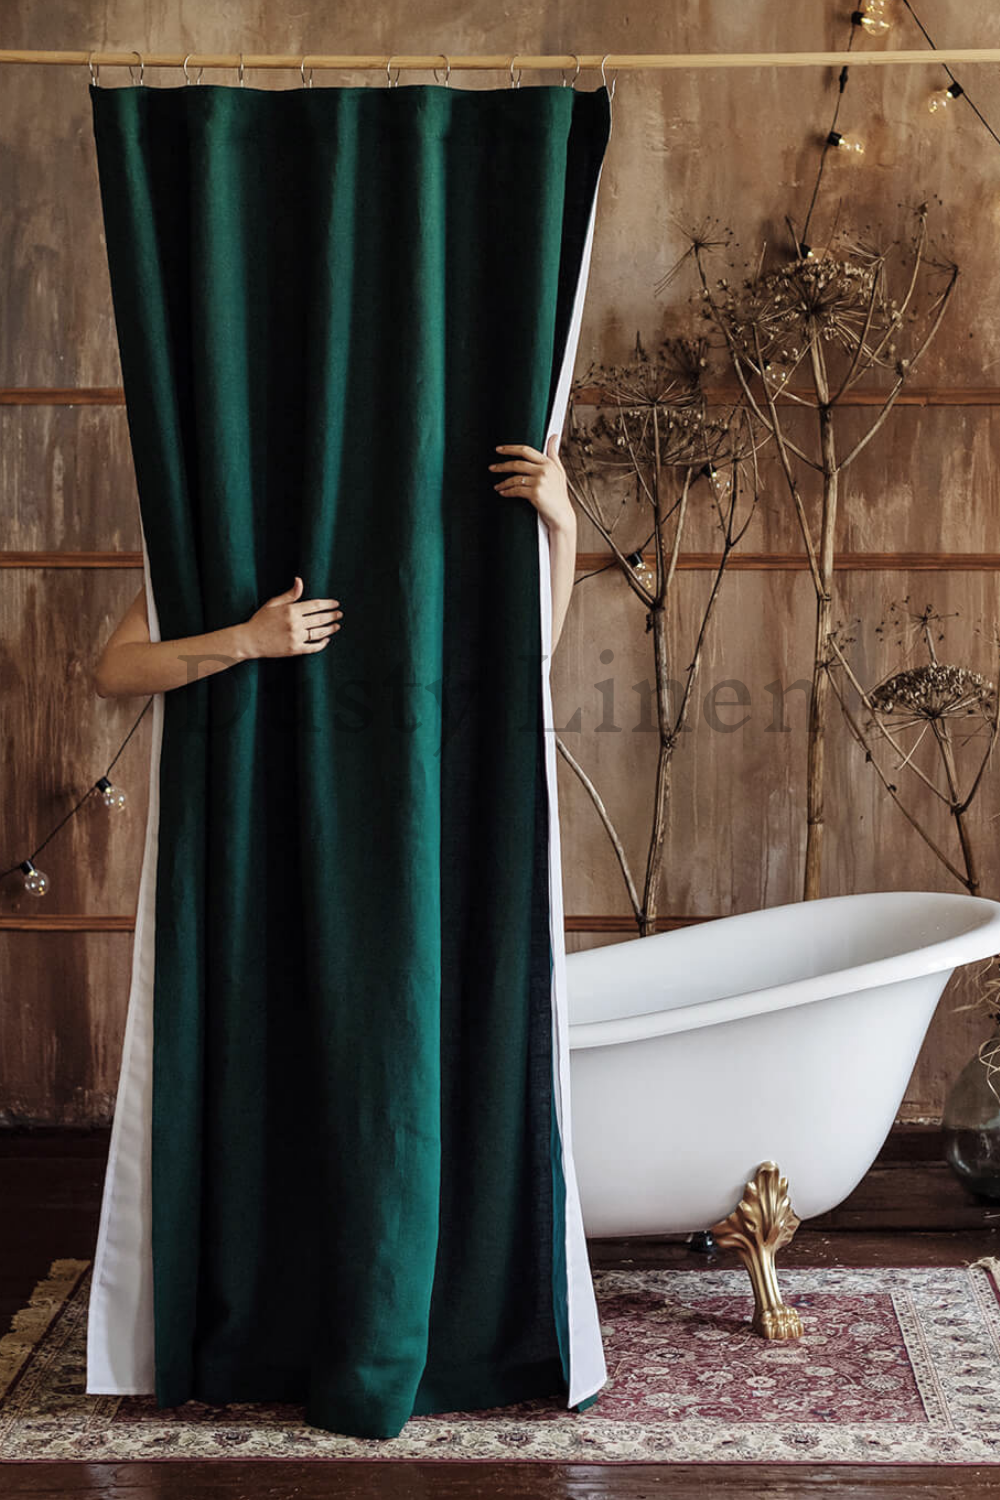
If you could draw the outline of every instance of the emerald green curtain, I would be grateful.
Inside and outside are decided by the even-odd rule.
[[[609,124],[608,94],[554,86],[473,90],[434,86],[268,89],[211,86],[90,88],[112,291],[149,575],[164,640],[240,622],[301,574],[307,596],[339,599],[345,624],[322,654],[244,662],[164,694],[156,894],[151,1174],[157,1404],[278,1400],[304,1403],[307,1422],[342,1433],[392,1437],[412,1413],[474,1409],[567,1390],[567,1326],[553,1094],[546,781],[543,768],[537,516],[528,502],[496,495],[488,466],[503,441],[542,445]]]

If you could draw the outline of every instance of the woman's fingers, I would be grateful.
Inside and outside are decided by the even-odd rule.
[[[340,630],[341,626],[337,623],[329,626],[311,629],[310,636],[298,649],[300,653],[312,653],[325,647],[329,642],[333,634]]]
[[[531,458],[537,461],[545,461],[546,455],[536,448],[525,444],[506,444],[497,446],[496,451],[503,454],[510,454],[524,458]]]
[[[305,613],[311,613],[316,611],[334,609],[339,607],[339,601],[335,599],[311,599],[297,601],[297,606],[300,612]]]
[[[538,463],[525,460],[512,460],[501,463],[494,463],[489,466],[492,471],[499,472],[531,473],[536,474],[542,472],[542,468]]]
[[[503,495],[510,494],[528,497],[538,492],[538,481],[528,480],[523,484],[519,478],[514,478],[502,482],[494,487],[497,492]]]
[[[343,610],[336,609],[319,611],[307,612],[302,616],[304,622],[310,627],[328,624],[332,620],[343,618]]]

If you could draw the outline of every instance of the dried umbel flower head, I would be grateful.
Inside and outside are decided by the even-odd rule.
[[[995,692],[994,685],[977,673],[958,666],[934,663],[898,672],[868,695],[876,715],[892,715],[902,720],[930,722],[943,720],[948,717],[973,714],[983,715],[991,709]]]
[[[751,365],[760,365],[758,373],[770,377],[797,365],[815,340],[827,341],[852,354],[861,340],[881,339],[902,322],[902,312],[885,294],[882,255],[859,251],[847,257],[827,252],[821,258],[797,257],[770,271],[760,271],[734,287],[724,278],[711,293],[706,286],[702,297],[712,305],[705,313],[722,321],[737,348]]]
[[[658,403],[650,406],[625,406],[601,409],[579,440],[579,450],[590,458],[626,461],[632,465],[654,463],[657,441],[660,463],[664,468],[718,466],[732,459],[731,424],[727,421],[709,419],[703,406]],[[654,436],[654,419],[658,424],[658,434]]]

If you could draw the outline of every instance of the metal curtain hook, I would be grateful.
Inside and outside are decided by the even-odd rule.
[[[576,64],[576,70],[571,81],[569,86],[575,89],[576,81],[581,69],[580,57],[575,53],[571,55],[575,58]],[[565,77],[565,71],[563,69],[562,85],[567,86],[567,81]]]
[[[440,54],[444,59],[447,68],[444,84],[445,87],[450,86],[449,81],[450,77],[451,65],[447,55],[445,54]],[[438,69],[436,66],[433,70],[435,81],[437,81]]]
[[[187,84],[200,84],[202,75],[205,67],[200,67],[197,79],[192,79],[188,72],[188,60],[193,54],[187,54],[182,65]]]
[[[88,56],[88,65],[90,73],[91,84],[94,86],[99,86],[99,64],[95,67],[93,60],[93,50]]]
[[[139,67],[140,69],[138,83],[141,86],[144,80],[144,65],[142,55],[136,49],[132,49],[139,60]],[[136,82],[133,72],[133,65],[129,64],[128,69],[134,86]]]
[[[607,80],[605,72],[605,65],[610,54],[605,54],[601,64],[602,81],[606,89],[608,88]],[[609,100],[613,99],[616,82],[616,73],[612,79],[609,94]]]
[[[510,65],[510,87],[521,87],[522,69],[518,69],[516,82],[514,76],[514,64],[517,54],[511,58]]]
[[[391,76],[391,72],[392,54],[387,60],[386,68],[387,80],[388,86],[393,87],[398,86],[399,78],[401,69],[397,67],[395,80]]]
[[[240,87],[244,87],[244,67],[243,54],[241,51],[239,55],[238,74]]]
[[[313,69],[310,67],[308,84],[306,83],[305,70],[305,63],[306,59],[304,56],[300,64],[300,70],[302,78],[302,83],[304,87],[313,87]]]

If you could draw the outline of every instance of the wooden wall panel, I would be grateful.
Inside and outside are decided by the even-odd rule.
[[[132,941],[131,933],[2,932],[0,944],[0,1126],[43,1122],[68,1126],[108,1124],[113,1116],[127,1006]]]
[[[884,429],[843,475],[836,548],[842,552],[997,553],[1000,549],[1000,407],[895,407]],[[741,551],[804,554],[801,535],[772,443],[761,450],[761,493]],[[682,546],[686,552],[718,552],[721,540],[705,480],[696,485]],[[623,506],[616,538],[630,549],[645,542],[650,530],[648,506],[639,506],[627,485],[619,484],[620,497],[609,492],[605,513],[610,516]],[[849,452],[875,417],[869,409],[843,408],[836,418],[841,451]],[[811,453],[816,452],[815,414],[789,412],[787,431]],[[581,552],[603,551],[604,541],[585,516],[580,519],[578,542]],[[802,478],[803,497],[814,526],[818,529],[820,490],[812,474]],[[579,408],[580,423],[591,420],[593,408]]]
[[[647,341],[690,327],[695,282],[685,273],[662,295],[653,286],[684,250],[684,227],[712,219],[732,229],[738,258],[785,237],[784,214],[803,215],[836,94],[836,70],[763,70],[619,75],[579,352],[578,374],[594,359],[625,360],[639,329]],[[113,0],[95,31],[93,7],[76,0],[7,0],[4,44],[17,47],[231,48],[247,37],[261,50],[412,49],[732,50],[811,49],[846,45],[848,8],[707,0],[667,10],[646,0],[621,12],[584,0],[562,15],[513,0],[498,26],[495,9],[430,0],[417,13],[397,0],[372,8],[350,0],[335,11],[296,10],[279,0],[231,0],[194,16],[175,1]],[[792,714],[786,736],[765,731],[766,684],[807,673],[812,599],[805,573],[735,573],[727,588],[705,664],[705,682],[739,676],[752,691],[754,718],[735,734],[701,728],[678,760],[670,836],[670,882],[663,909],[680,915],[750,909],[798,894],[805,716]],[[114,387],[121,378],[105,253],[86,69],[11,67],[3,70],[0,248],[0,387]],[[859,162],[831,159],[810,237],[819,244],[835,220],[873,236],[900,231],[914,203],[929,201],[934,235],[963,268],[952,313],[916,380],[921,387],[980,388],[1000,381],[1000,329],[993,264],[1000,219],[1000,151],[961,102],[937,120],[924,107],[942,72],[929,55],[926,68],[852,70],[840,122],[867,140]],[[101,769],[142,704],[102,702],[88,690],[86,667],[140,581],[136,570],[0,569],[0,683],[5,768],[0,865],[11,863]],[[0,960],[18,980],[1,991],[5,1076],[0,1103],[22,1118],[107,1119],[124,1015],[131,940],[121,933],[0,932]],[[1000,408],[902,408],[846,479],[837,548],[845,552],[1000,552]],[[140,541],[125,411],[110,407],[0,407],[0,551],[137,551]],[[579,705],[582,730],[571,737],[636,848],[652,759],[651,736],[597,732],[595,684],[615,675],[621,703],[634,701],[631,684],[647,674],[642,618],[618,578],[607,574],[580,584],[554,670],[561,723]],[[43,858],[54,884],[45,911],[112,916],[134,912],[142,844],[148,727],[142,726],[118,775],[130,793],[130,811],[116,828],[96,805],[61,833]],[[840,735],[831,748],[828,889],[946,883]],[[966,627],[996,612],[997,573],[837,575],[843,610],[874,616],[885,598],[931,594]],[[575,915],[626,911],[601,831],[585,798],[560,766],[568,912]],[[933,1115],[977,1034],[974,1022],[944,1004],[916,1071],[904,1112]],[[1000,20],[990,0],[934,0],[925,21],[950,46],[997,44]],[[770,554],[802,550],[778,475],[772,471],[745,548]],[[968,68],[962,80],[996,125],[1000,120],[997,70]],[[715,549],[709,513],[699,504],[686,546],[695,552]],[[688,625],[707,575],[686,574],[677,601]],[[253,88],[299,87],[294,73],[250,73]],[[452,87],[503,88],[505,76],[452,74]],[[911,22],[897,13],[889,45],[922,46]],[[319,74],[317,85],[385,83],[377,74]],[[984,838],[997,811],[993,773],[979,812]],[[571,932],[571,948],[618,940],[622,934]],[[0,888],[0,917],[24,909],[10,882]],[[147,71],[150,86],[183,87],[178,74]],[[101,84],[130,87],[125,69],[111,69]],[[986,861],[989,894],[1000,887],[994,856]],[[845,438],[868,416],[844,413]],[[234,74],[206,73],[204,82],[235,84]],[[601,545],[582,524],[581,551]]]
[[[0,406],[0,494],[3,498],[1,547],[5,551],[53,550],[82,551],[141,551],[138,503],[125,408],[96,406]]]
[[[674,757],[668,882],[662,912],[711,915],[798,899],[803,839],[803,767],[806,750],[806,695],[792,686],[808,678],[812,587],[806,573],[734,573],[725,581],[706,649],[691,727]],[[641,729],[635,683],[652,683],[652,660],[641,607],[619,577],[611,573],[587,580],[588,608],[572,606],[553,668],[554,707],[563,738],[602,793],[630,851],[638,861],[647,824],[655,759],[655,735]],[[842,722],[830,717],[826,892],[901,887],[901,877],[932,889],[955,887],[883,792]],[[560,763],[567,910],[628,912],[627,900],[609,846],[596,837],[591,803],[570,769]],[[993,664],[976,627],[1000,616],[1000,582],[993,574],[942,574],[892,574],[896,596],[909,592],[918,607],[930,601],[944,614],[962,609],[958,619],[946,620],[946,658],[993,674]],[[973,829],[983,857],[984,890],[997,889],[1000,878],[993,828],[1000,806],[996,776],[988,773],[973,809]],[[890,593],[882,576],[864,573],[839,575],[843,613],[877,625]],[[690,572],[678,576],[675,629],[685,631],[678,660],[684,665],[709,583],[705,574]],[[851,658],[865,681],[876,681],[899,658],[890,645],[880,648],[870,625]],[[718,685],[733,679],[743,686],[749,706],[712,710],[712,698],[724,705],[737,694]],[[768,686],[780,683],[787,697],[783,729]],[[606,683],[614,683],[614,729],[605,726]],[[949,836],[944,814],[931,824],[936,837]],[[922,659],[914,648],[904,664]]]

